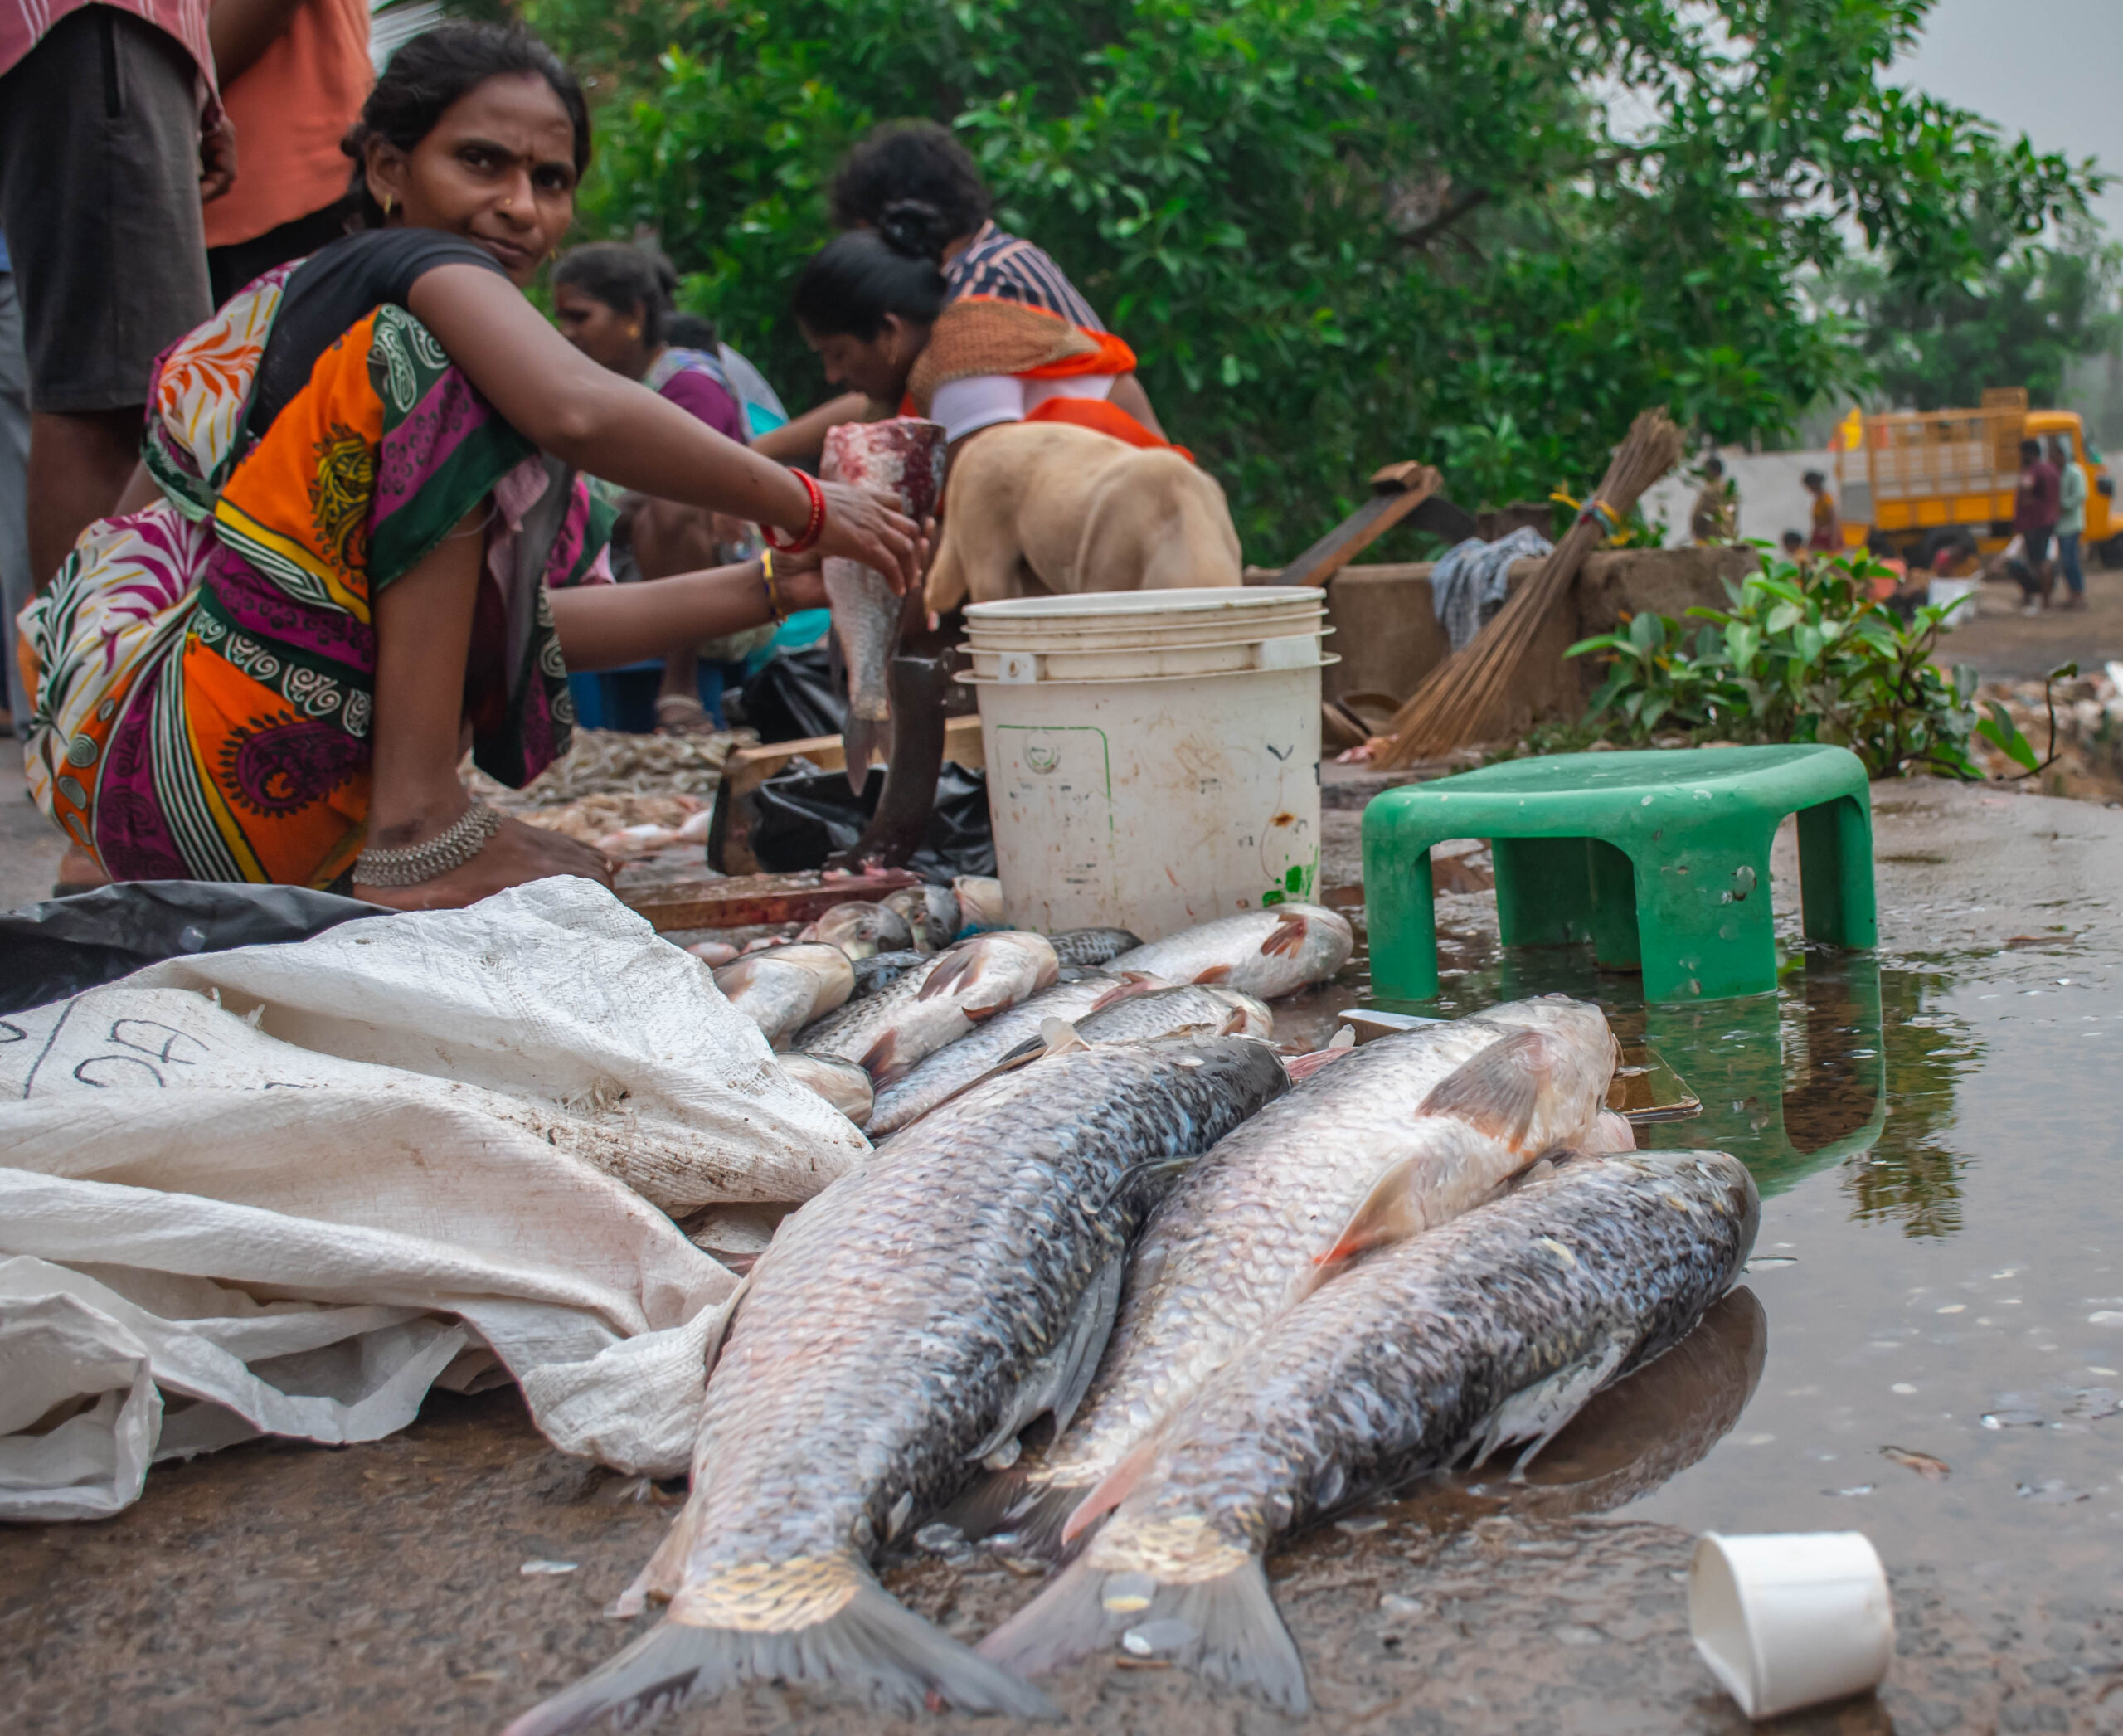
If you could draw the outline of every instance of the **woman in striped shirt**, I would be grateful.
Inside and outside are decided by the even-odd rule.
[[[916,121],[880,127],[844,162],[832,186],[835,219],[848,231],[815,258],[798,289],[798,318],[833,380],[857,391],[799,421],[841,421],[911,408],[942,423],[954,445],[988,426],[1015,421],[1071,421],[1141,446],[1167,445],[1127,345],[1110,332],[1052,259],[1032,243],[999,229],[989,216],[989,198],[969,155],[941,126]]]

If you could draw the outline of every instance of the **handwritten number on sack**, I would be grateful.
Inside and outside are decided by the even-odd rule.
[[[140,1085],[149,1081],[160,1088],[168,1083],[157,1062],[164,1066],[189,1066],[211,1052],[207,1044],[190,1033],[158,1021],[125,1018],[113,1022],[107,1039],[134,1053],[95,1055],[79,1063],[71,1073],[75,1081],[96,1088]]]
[[[27,1040],[27,1033],[22,1028],[4,1019],[0,1019],[0,1044],[11,1043]]]

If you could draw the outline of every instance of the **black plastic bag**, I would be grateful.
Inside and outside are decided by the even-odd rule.
[[[0,1013],[23,1010],[113,980],[165,959],[258,944],[301,941],[351,920],[384,914],[379,907],[358,900],[297,887],[169,880],[122,883],[0,914]]]
[[[844,685],[836,678],[828,639],[811,646],[777,654],[745,683],[741,693],[744,719],[757,731],[764,744],[842,734],[847,717]]]
[[[885,768],[872,766],[860,797],[851,790],[843,771],[786,773],[768,780],[752,793],[755,815],[751,834],[751,849],[763,872],[787,873],[823,868],[831,856],[855,846],[875,811],[884,786]],[[993,876],[996,869],[993,840],[983,773],[947,761],[940,768],[934,810],[907,868],[926,881],[942,884],[955,875]]]

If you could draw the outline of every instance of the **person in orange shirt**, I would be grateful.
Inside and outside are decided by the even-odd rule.
[[[374,79],[368,49],[369,10],[365,0],[215,0],[208,27],[225,105],[236,126],[239,153],[236,179],[228,195],[205,207],[205,236],[212,296],[216,307],[274,266],[304,256],[344,234],[349,166],[339,143],[358,118]]]

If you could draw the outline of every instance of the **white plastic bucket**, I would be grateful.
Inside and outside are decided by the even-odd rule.
[[[977,687],[1000,880],[1009,921],[1046,931],[1087,926],[1122,926],[1149,940],[1235,911],[1314,897],[1319,857],[1319,757],[1325,593],[1309,587],[1252,586],[1028,597],[969,607],[969,681]]]

